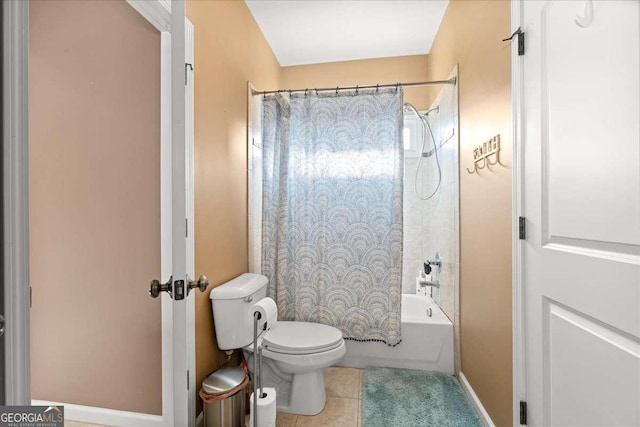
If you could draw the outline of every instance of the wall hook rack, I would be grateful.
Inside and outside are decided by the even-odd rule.
[[[473,170],[466,168],[467,172],[470,174],[478,173],[478,171],[487,167],[498,165],[505,166],[500,160],[500,133],[473,149]]]

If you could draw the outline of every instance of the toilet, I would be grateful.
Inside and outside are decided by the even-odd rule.
[[[341,332],[336,328],[321,324],[306,322],[278,321],[264,329],[265,322],[263,318],[259,323],[258,347],[262,346],[262,379],[264,387],[275,387],[277,411],[305,415],[315,415],[321,412],[325,406],[326,396],[323,375],[326,368],[338,362],[346,353],[346,346]],[[210,294],[218,346],[221,350],[242,349],[251,370],[253,369],[253,305],[266,296],[267,277],[257,274],[245,273],[213,289]]]

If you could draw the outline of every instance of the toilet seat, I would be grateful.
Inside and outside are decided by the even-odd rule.
[[[308,322],[284,321],[279,321],[263,337],[262,344],[266,350],[276,353],[295,355],[314,354],[329,351],[338,348],[344,343],[341,331],[334,327],[326,325]]]

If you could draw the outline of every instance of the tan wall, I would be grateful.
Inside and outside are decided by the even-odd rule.
[[[305,88],[361,85],[394,83],[401,82],[416,82],[425,81],[427,77],[427,54],[386,58],[337,62],[307,65],[283,67],[281,75],[281,89],[298,89]],[[424,87],[410,87],[405,89],[405,101],[410,103],[419,109],[425,109],[430,105],[426,104],[428,88]],[[443,74],[444,78],[449,75],[450,70]]]
[[[511,110],[510,45],[501,41],[510,34],[510,2],[502,0],[480,1],[452,0],[449,5],[429,56],[429,78],[438,78],[459,63],[459,76],[461,239],[461,294],[460,298],[462,370],[497,426],[512,425],[511,261]],[[496,167],[479,175],[469,175],[465,168],[472,166],[472,148],[499,133],[502,143],[501,159],[508,167]]]
[[[217,349],[209,293],[212,288],[248,270],[247,175],[247,80],[260,88],[278,88],[280,67],[246,5],[240,1],[194,1],[187,1],[187,17],[194,23],[195,37],[195,257],[196,274],[207,274],[212,285],[207,293],[196,293],[196,370],[197,390],[207,374],[218,368],[226,358],[225,354]],[[198,400],[198,411],[202,408]]]
[[[31,283],[33,290],[33,307],[31,313],[31,381],[33,398],[153,414],[161,414],[161,347],[160,302],[148,297],[148,282],[160,275],[160,164],[160,34],[126,2],[34,1],[30,3],[30,48],[29,59]]]
[[[296,88],[417,81],[445,78],[456,64],[460,64],[461,206],[462,320],[462,369],[498,426],[511,424],[511,389],[510,168],[497,169],[490,174],[468,176],[464,168],[469,165],[472,147],[499,132],[503,140],[503,161],[507,162],[511,155],[509,47],[500,40],[509,32],[510,10],[509,1],[454,1],[450,4],[430,55],[422,55],[286,67],[280,68],[248,10],[242,2],[187,2],[187,15],[195,25],[196,73],[196,272],[210,275],[212,284],[217,285],[247,270],[246,80],[250,80],[257,89]],[[225,357],[216,347],[209,299],[207,293],[196,298],[196,345],[198,385],[207,373],[219,367]],[[421,110],[429,106],[438,89],[405,88],[405,99]]]

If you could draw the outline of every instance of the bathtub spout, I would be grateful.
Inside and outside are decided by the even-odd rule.
[[[429,286],[430,287],[434,287],[439,288],[440,286],[439,282],[438,280],[434,281],[430,281],[424,278],[418,278],[418,283],[419,283],[421,287],[425,287]]]

